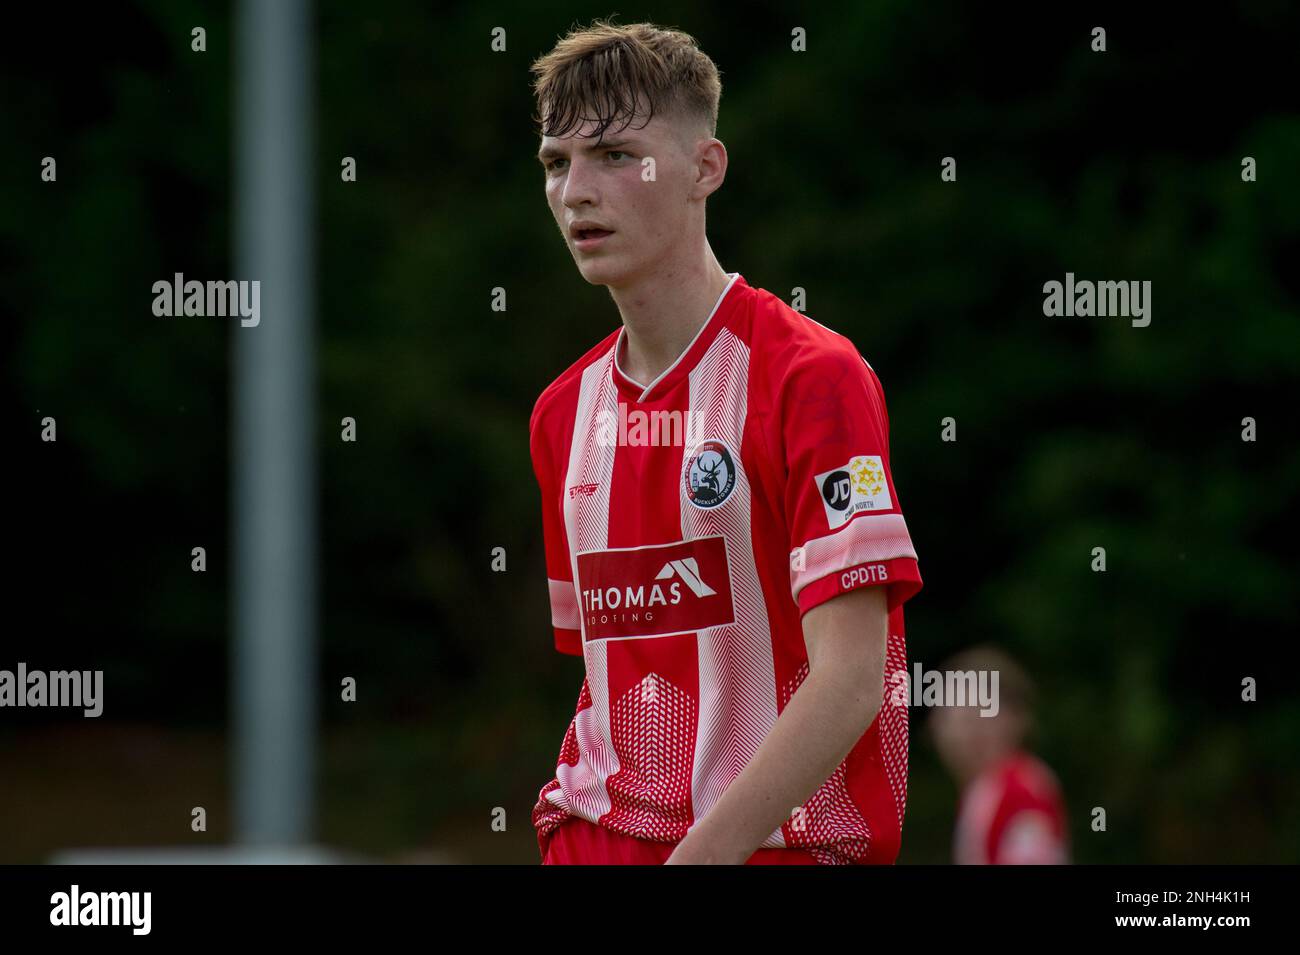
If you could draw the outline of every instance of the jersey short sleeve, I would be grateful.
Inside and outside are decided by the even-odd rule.
[[[560,487],[560,475],[554,465],[550,439],[536,407],[530,421],[530,451],[534,473],[541,491],[545,557],[552,625],[556,650],[567,654],[582,655],[578,599],[571,569]]]
[[[891,473],[888,440],[888,419],[881,384],[865,360],[847,340],[842,347],[824,347],[795,361],[781,387],[781,426],[787,478],[784,504],[790,531],[790,577],[792,593],[801,614],[840,594],[868,585],[884,585],[890,613],[922,588],[918,564]]]

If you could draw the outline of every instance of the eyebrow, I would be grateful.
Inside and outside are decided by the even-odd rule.
[[[631,139],[617,139],[613,140],[605,140],[583,147],[582,151],[590,153],[620,148],[636,143]],[[539,151],[538,160],[543,163],[553,158],[563,157],[564,151],[555,146],[545,146]]]

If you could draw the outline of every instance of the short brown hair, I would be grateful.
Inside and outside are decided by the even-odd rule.
[[[696,117],[706,123],[710,135],[715,135],[721,88],[718,68],[699,48],[694,38],[683,32],[644,22],[625,26],[598,19],[587,28],[573,28],[554,48],[531,65],[538,111],[534,118],[545,136],[565,137],[590,119],[599,123],[592,137],[600,140],[615,121],[624,120],[618,131],[626,128],[636,116],[645,113],[648,124],[656,111]]]
[[[1026,670],[1005,650],[991,644],[979,644],[958,652],[945,661],[941,667],[942,671],[997,671],[999,675],[999,700],[1001,706],[1010,706],[1027,715],[1033,711],[1037,701],[1037,688]]]

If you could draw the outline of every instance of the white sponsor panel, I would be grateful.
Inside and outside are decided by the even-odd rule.
[[[816,475],[815,482],[824,506],[829,526],[833,530],[848,522],[853,516],[863,511],[879,511],[892,509],[893,505],[889,491],[882,457],[878,455],[860,455],[852,457],[844,466]]]

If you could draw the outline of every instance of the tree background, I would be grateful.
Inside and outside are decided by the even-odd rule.
[[[1000,18],[967,3],[868,4],[638,4],[618,16],[686,29],[722,69],[720,135],[730,154],[728,181],[709,203],[709,237],[724,267],[785,298],[804,287],[809,315],[850,337],[880,374],[890,406],[892,465],[926,585],[907,608],[909,658],[929,666],[977,640],[1000,643],[1030,667],[1043,696],[1035,747],[1062,779],[1079,862],[1295,862],[1300,855],[1296,674],[1297,298],[1300,291],[1300,125],[1293,65],[1300,11],[1261,1],[1208,15],[1041,11]],[[619,322],[611,300],[579,277],[544,204],[527,66],[571,26],[615,11],[590,4],[324,4],[316,10],[321,692],[320,842],[394,860],[436,849],[464,861],[537,861],[528,812],[552,768],[582,680],[582,662],[553,651],[527,417],[540,390]],[[229,435],[231,319],[152,317],[152,283],[160,278],[235,278],[232,249],[233,9],[223,3],[141,1],[39,18],[7,34],[0,69],[0,287],[4,420],[16,457],[1,668],[104,669],[106,715],[95,721],[44,711],[0,710],[0,862],[41,861],[63,846],[222,843],[228,838]],[[913,709],[908,811],[899,863],[948,862],[956,796]],[[1071,271],[1080,279],[1151,280],[1153,320],[1044,318],[1042,285]],[[189,832],[192,805],[209,808],[209,832]],[[39,441],[43,415],[58,418],[58,443]],[[338,701],[343,676],[358,679],[358,702]],[[340,182],[341,157],[357,158],[358,182]],[[1259,680],[1259,702],[1240,702],[1243,677]],[[39,181],[45,155],[58,159],[58,183]],[[189,570],[195,545],[208,547],[208,572]],[[358,442],[339,441],[342,417],[358,420]],[[190,51],[191,27],[207,28],[207,53]],[[1089,830],[1093,806],[1107,808],[1108,832]],[[1108,52],[1090,51],[1092,27],[1107,28]],[[940,182],[942,157],[957,158],[958,181]],[[790,51],[792,28],[806,28],[809,53]],[[1242,156],[1258,160],[1258,182],[1241,181]],[[488,830],[493,807],[507,809],[507,832]],[[1089,569],[1094,546],[1107,548],[1107,573]],[[492,548],[506,548],[507,572],[491,572]],[[1242,442],[1242,418],[1257,419],[1258,441]],[[490,311],[495,286],[507,289],[508,311]],[[492,28],[506,28],[507,51],[491,52]],[[940,441],[941,419],[952,416],[959,440]]]

